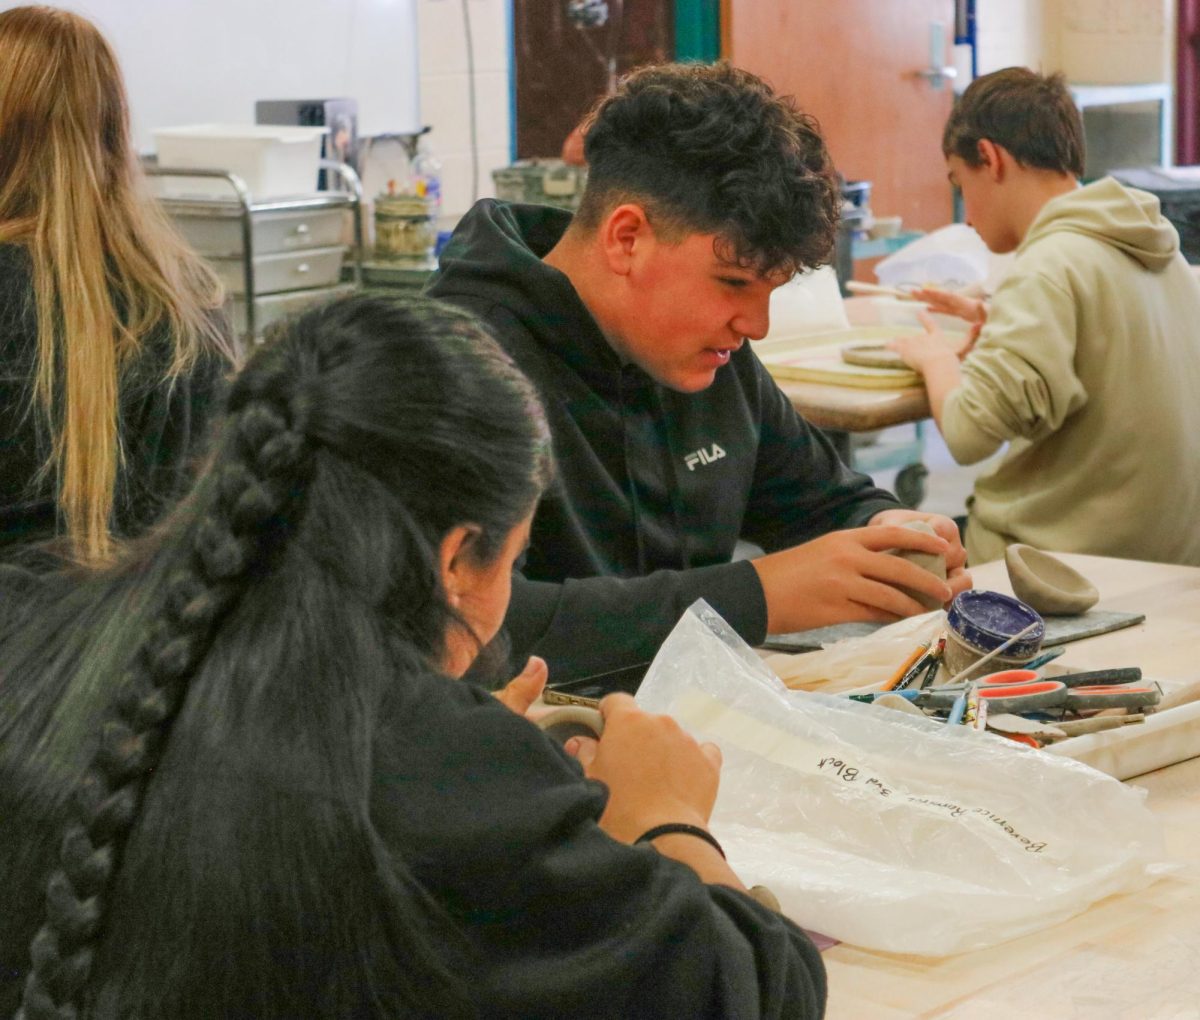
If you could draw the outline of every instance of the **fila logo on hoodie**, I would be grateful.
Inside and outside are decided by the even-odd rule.
[[[684,460],[689,471],[694,471],[697,465],[708,465],[726,456],[724,449],[714,442],[709,450],[703,448],[685,455]]]

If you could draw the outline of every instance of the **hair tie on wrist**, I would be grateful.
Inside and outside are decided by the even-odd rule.
[[[726,855],[718,840],[708,831],[701,827],[685,823],[667,823],[653,827],[645,832],[634,841],[635,845],[651,841],[658,837],[670,834],[685,834],[701,839],[710,845],[725,859]]]

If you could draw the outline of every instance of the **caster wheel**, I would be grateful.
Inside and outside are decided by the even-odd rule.
[[[926,480],[929,473],[928,469],[923,463],[916,463],[907,466],[900,470],[895,479],[895,489],[898,499],[908,507],[913,509],[917,509],[926,496]]]

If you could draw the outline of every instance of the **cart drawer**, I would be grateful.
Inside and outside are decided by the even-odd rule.
[[[357,288],[354,284],[349,283],[331,287],[289,291],[257,297],[255,303],[256,333],[260,337],[267,328],[276,321],[297,313],[314,304],[335,299],[355,292]],[[246,313],[246,303],[243,295],[228,299],[230,318],[236,335],[241,336],[247,330]]]
[[[253,249],[256,256],[305,248],[324,247],[341,244],[347,239],[348,215],[345,208],[255,213],[251,216]],[[239,256],[243,250],[241,216],[220,217],[176,214],[172,218],[191,246],[200,254],[212,257],[226,257]]]
[[[254,274],[254,287],[256,295],[329,286],[339,279],[346,248],[339,245],[266,255],[256,255],[253,260]],[[242,296],[246,291],[241,257],[209,257],[209,261],[229,293]]]

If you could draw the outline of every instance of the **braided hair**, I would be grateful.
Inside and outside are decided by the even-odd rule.
[[[546,426],[530,386],[472,319],[432,302],[356,297],[312,311],[278,333],[235,381],[217,449],[192,498],[124,563],[60,598],[63,619],[94,617],[100,641],[66,630],[70,651],[45,656],[57,680],[16,706],[8,729],[44,755],[91,687],[115,692],[66,807],[57,863],[45,884],[45,917],[32,940],[19,1020],[69,1020],[92,1011],[125,1015],[293,1015],[311,989],[287,990],[271,970],[314,968],[314,954],[328,955],[350,972],[340,986],[304,1008],[313,1015],[391,1016],[426,1009],[434,1016],[469,1012],[440,951],[421,932],[438,929],[437,909],[385,853],[360,811],[372,730],[389,675],[403,669],[436,668],[455,617],[438,585],[435,542],[457,522],[480,525],[480,556],[492,555],[537,498],[549,470]],[[215,991],[182,980],[177,992],[126,959],[113,941],[143,938],[146,961],[158,952],[145,928],[184,929],[223,923],[186,905],[147,917],[147,891],[166,904],[181,861],[195,873],[185,884],[185,901],[241,897],[276,918],[283,947],[246,937],[246,974]],[[345,899],[379,899],[380,872],[387,872],[385,910],[315,935],[317,904],[280,905],[302,897],[314,857],[354,874]],[[78,673],[130,605],[138,623],[119,683],[61,679],[70,662]],[[269,875],[245,875],[280,854],[280,826],[293,831],[296,890],[270,893]],[[38,634],[0,635],[0,649],[54,641],[55,601],[50,598]],[[269,806],[228,776],[242,767],[278,780]],[[269,750],[278,732],[290,734],[301,747]],[[329,681],[296,689],[306,669]],[[206,942],[183,955],[202,959],[215,948]],[[326,624],[331,642],[300,631]],[[326,842],[315,851],[300,845],[315,832]],[[126,974],[95,989],[94,974]],[[20,729],[20,719],[40,716],[40,725]],[[0,669],[22,659],[3,651]],[[296,803],[299,818],[275,818]]]

